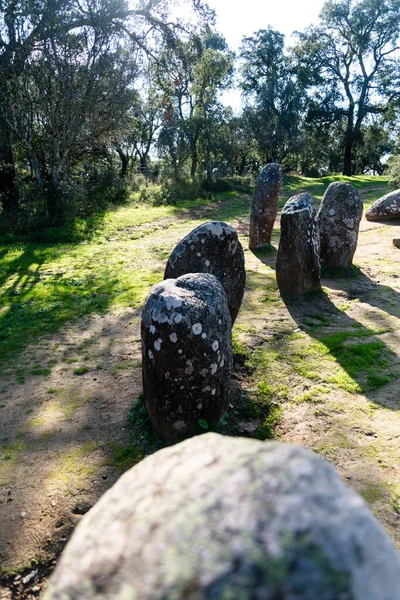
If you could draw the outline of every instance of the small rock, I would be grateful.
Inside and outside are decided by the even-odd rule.
[[[90,503],[86,502],[78,502],[72,510],[72,513],[75,514],[81,515],[85,514],[89,511],[92,506]]]
[[[22,582],[25,586],[26,585],[35,578],[38,573],[38,570],[33,570],[26,576],[22,578]]]

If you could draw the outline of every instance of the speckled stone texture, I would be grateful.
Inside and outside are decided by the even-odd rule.
[[[277,443],[227,437],[209,433],[191,439],[153,454],[124,474],[83,519],[66,548],[48,586],[44,600],[314,600],[400,600],[400,562],[395,548],[362,499],[345,486],[331,465],[306,449]]]
[[[201,429],[198,423],[200,419],[206,420],[209,425],[215,425],[220,422],[229,403],[229,391],[232,357],[231,322],[226,295],[219,281],[212,274],[186,274],[176,279],[169,279],[153,287],[146,301],[142,315],[142,362],[144,394],[146,404],[152,424],[158,433],[169,440],[176,440],[197,432]]]
[[[274,224],[278,210],[278,202],[282,181],[282,166],[276,163],[272,163],[265,166],[257,179],[251,207],[250,218],[249,245],[249,249],[256,249],[271,243],[271,237]]]
[[[385,195],[372,204],[365,214],[365,218],[369,221],[384,221],[400,219],[400,189],[399,189]]]
[[[242,302],[246,280],[244,252],[234,228],[223,222],[207,222],[198,227],[191,232],[176,246],[167,263],[164,279],[176,278],[187,273],[209,273],[217,277],[226,292],[231,319],[233,324],[236,318]]]
[[[282,212],[281,219],[281,234],[277,256],[276,269],[277,282],[282,297],[291,297],[300,296],[306,293],[320,290],[320,242],[316,211],[314,201],[309,193],[302,193],[288,200]]]
[[[331,268],[347,269],[351,267],[357,246],[359,227],[363,211],[363,205],[360,195],[355,187],[346,183],[336,182],[330,184],[324,194],[318,214],[318,222],[320,233],[320,259],[323,266]]]

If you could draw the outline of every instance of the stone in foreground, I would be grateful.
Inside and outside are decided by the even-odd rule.
[[[153,426],[158,433],[169,440],[176,440],[199,431],[199,420],[205,420],[208,425],[217,425],[223,417],[229,402],[229,391],[232,357],[231,322],[226,295],[222,286],[214,275],[198,273],[184,275],[176,279],[169,279],[153,287],[149,294],[143,309],[141,330],[142,340],[142,366],[145,403]]]
[[[387,194],[374,202],[365,214],[365,218],[369,221],[384,221],[400,219],[400,189],[399,189]]]
[[[250,218],[249,249],[256,249],[271,243],[271,236],[278,209],[279,194],[282,182],[282,166],[276,163],[272,163],[265,166],[257,179],[251,207]]]
[[[392,543],[360,497],[346,487],[332,466],[306,449],[277,443],[227,437],[209,433],[162,450],[145,459],[121,477],[83,519],[66,548],[50,581],[45,600],[197,600],[205,599],[275,600],[400,600],[400,560]]]
[[[198,227],[191,232],[176,246],[169,259],[165,270],[164,279],[173,279],[188,273],[209,273],[217,277],[226,292],[231,318],[233,324],[240,308],[244,292],[246,278],[244,253],[236,232],[233,227],[223,222],[207,222]]]
[[[277,283],[282,297],[294,297],[321,290],[320,277],[320,242],[316,211],[314,201],[309,193],[302,193],[293,197],[286,203],[281,216],[281,234],[277,257],[276,268]]]
[[[347,269],[351,267],[357,246],[359,227],[363,210],[363,205],[360,195],[355,187],[346,183],[336,182],[330,184],[325,192],[318,214],[318,222],[320,233],[320,258],[323,266],[331,268]]]

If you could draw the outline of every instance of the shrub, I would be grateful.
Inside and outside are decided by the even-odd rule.
[[[138,200],[142,203],[148,204],[152,206],[159,206],[163,205],[170,204],[166,190],[162,186],[156,185],[150,185],[146,187],[143,187],[140,191]]]
[[[250,193],[254,185],[253,179],[249,176],[243,176],[235,175],[235,176],[220,178],[210,182],[204,181],[202,185],[203,189],[207,191],[213,192],[236,191],[246,193]]]

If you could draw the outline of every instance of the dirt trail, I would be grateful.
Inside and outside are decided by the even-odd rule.
[[[0,461],[0,561],[3,569],[14,574],[0,588],[0,600],[26,597],[19,591],[37,598],[41,591],[40,564],[50,570],[59,552],[82,515],[121,474],[121,465],[115,457],[132,442],[127,420],[128,411],[141,392],[140,311],[125,309],[111,314],[91,316],[28,348],[18,360],[28,370],[33,360],[44,363],[51,358],[57,359],[50,376],[27,376],[24,384],[10,383],[0,398],[1,439],[10,443]],[[259,257],[246,250],[248,281],[244,302],[235,328],[250,353],[268,344],[271,349],[282,347],[287,337],[297,332],[300,347],[313,337],[313,330],[302,322],[313,313],[326,314],[332,332],[357,322],[365,328],[380,330],[377,336],[391,353],[390,372],[400,373],[400,250],[392,246],[392,237],[398,237],[398,224],[371,224],[363,220],[356,260],[362,272],[358,278],[324,280],[327,296],[287,307],[277,295],[274,274],[275,252]],[[287,398],[281,398],[283,409],[277,433],[280,440],[303,445],[321,453],[335,464],[348,483],[362,494],[399,546],[400,489],[400,393],[396,379],[376,390],[361,394],[347,391],[325,381],[322,370],[317,381],[325,386],[324,398],[293,402],[293,393],[312,391],[316,382],[293,373],[287,383],[293,389]],[[168,240],[171,247],[181,238],[182,230],[171,228]],[[235,223],[247,248],[247,220]],[[265,303],[266,288],[274,299]],[[160,243],[162,232],[158,231],[156,243]],[[23,577],[14,573],[20,567]],[[22,578],[32,576],[24,585]]]

